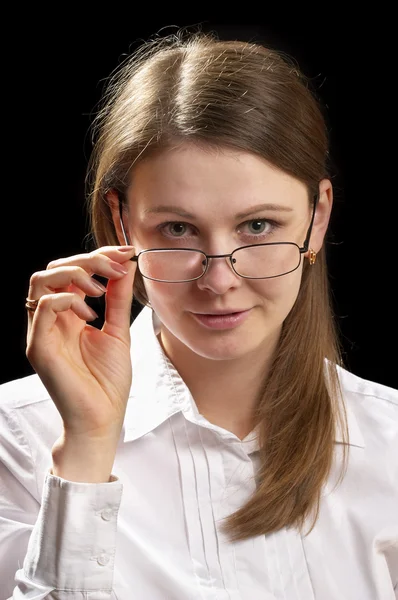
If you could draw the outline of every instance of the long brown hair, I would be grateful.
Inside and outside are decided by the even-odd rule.
[[[291,57],[260,44],[220,40],[214,35],[200,33],[181,34],[148,42],[122,64],[110,80],[94,125],[95,143],[89,167],[89,204],[92,229],[97,246],[118,244],[106,195],[111,190],[117,190],[122,198],[130,182],[133,165],[153,152],[164,149],[182,141],[215,146],[227,146],[254,153],[304,183],[308,189],[309,204],[318,190],[320,179],[330,176],[328,169],[328,134],[322,109],[306,78]],[[283,324],[282,333],[269,375],[263,383],[257,406],[260,446],[260,464],[257,489],[246,504],[222,523],[223,528],[233,541],[268,533],[290,526],[303,527],[308,516],[313,515],[312,529],[318,517],[320,497],[333,463],[337,426],[343,433],[343,461],[340,482],[346,470],[348,433],[345,410],[342,402],[336,365],[342,365],[339,341],[333,314],[324,247],[313,266],[304,263],[300,290],[294,306]],[[141,276],[137,273],[134,294],[142,305],[148,302]]]

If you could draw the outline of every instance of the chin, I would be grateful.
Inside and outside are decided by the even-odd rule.
[[[207,360],[218,361],[224,361],[235,360],[239,359],[243,357],[247,354],[244,349],[240,348],[239,350],[235,349],[235,350],[223,348],[215,348],[213,349],[208,346],[204,348],[200,347],[190,347],[191,351],[197,355]]]
[[[243,357],[256,351],[264,340],[256,340],[254,336],[247,332],[246,335],[239,334],[238,330],[231,330],[227,332],[211,332],[204,335],[193,334],[189,339],[182,340],[185,346],[197,355],[210,360],[235,360]]]

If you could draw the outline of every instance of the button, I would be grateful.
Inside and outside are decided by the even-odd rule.
[[[106,521],[110,521],[112,517],[112,510],[108,508],[102,511],[101,514],[102,519]]]
[[[97,561],[99,565],[103,566],[107,565],[110,559],[110,557],[104,553],[103,553],[98,556]]]

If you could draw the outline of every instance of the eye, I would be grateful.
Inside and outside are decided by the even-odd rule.
[[[170,229],[171,233],[176,235],[177,236],[183,235],[185,232],[186,225],[183,223],[171,223],[170,225]]]
[[[182,222],[167,222],[159,225],[157,229],[171,237],[182,237],[187,234],[187,229],[189,230],[190,225],[186,223]]]
[[[268,224],[267,221],[258,219],[260,220],[254,220],[248,223],[249,226],[252,227],[252,232],[255,233],[263,233],[264,231],[265,226]]]
[[[275,223],[267,219],[253,219],[246,222],[241,225],[239,231],[248,235],[257,236],[271,234],[278,225]]]

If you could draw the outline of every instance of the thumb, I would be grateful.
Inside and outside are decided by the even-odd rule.
[[[133,297],[133,288],[137,264],[136,262],[129,260],[122,264],[129,272],[118,280],[109,280],[107,286],[106,297],[105,318],[102,330],[109,335],[123,339],[129,343],[129,336],[131,308]]]

